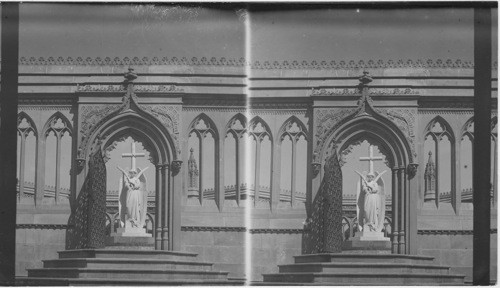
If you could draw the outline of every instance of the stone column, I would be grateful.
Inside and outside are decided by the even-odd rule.
[[[173,160],[170,166],[170,173],[171,177],[169,177],[170,187],[168,195],[169,195],[168,212],[168,251],[180,251],[181,247],[181,201],[183,186],[182,179],[180,172],[182,165],[182,161],[178,160]]]
[[[168,214],[170,213],[168,204],[170,189],[169,170],[169,166],[163,166],[161,179],[162,181],[161,183],[162,187],[161,192],[162,190],[162,197],[161,195],[162,200],[160,204],[162,212],[161,227],[161,250],[168,250],[168,243],[170,239],[168,237],[168,229],[169,231],[168,222]]]
[[[62,131],[55,131],[56,137],[56,165],[55,186],[55,203],[57,204],[59,201],[60,178],[60,172],[61,152],[61,135]]]
[[[215,143],[217,147],[215,148],[216,150],[214,162],[215,162],[217,166],[215,170],[216,171],[215,176],[216,198],[216,202],[219,208],[219,211],[222,212],[223,210],[225,198],[224,167],[224,142],[219,138]]]
[[[154,231],[155,233],[154,238],[155,236],[155,250],[161,250],[162,246],[162,211],[163,211],[162,207],[163,185],[162,186],[163,181],[162,179],[163,175],[163,171],[165,167],[164,164],[156,164],[156,176],[155,187],[156,191],[155,196],[155,222],[156,226]]]
[[[237,204],[239,207],[241,195],[240,189],[241,185],[240,183],[241,179],[240,174],[241,173],[240,168],[240,161],[239,157],[240,151],[239,152],[240,146],[240,137],[236,136],[235,139],[235,165],[236,173],[235,178],[236,182],[235,189],[235,195]]]
[[[435,204],[438,209],[439,207],[440,196],[439,193],[440,193],[439,188],[439,172],[440,168],[439,159],[439,143],[441,139],[439,138],[437,138],[435,142],[435,164],[436,168],[435,175]]]
[[[254,178],[255,176],[254,199],[254,205],[256,205],[259,200],[260,184],[260,149],[261,139],[256,139],[256,148],[255,161],[255,165],[254,169],[255,173]]]
[[[19,195],[20,199],[23,199],[24,195],[24,173],[25,167],[24,169],[25,163],[25,156],[26,136],[24,132],[20,133],[21,137],[20,148],[20,158],[19,177]]]
[[[451,168],[455,171],[452,174],[452,188],[451,190],[455,192],[452,194],[452,205],[455,210],[456,214],[459,215],[461,206],[462,199],[461,177],[457,177],[457,175],[461,175],[461,135],[455,139],[455,151],[454,160],[452,157],[452,163],[456,164]]]
[[[393,167],[392,170],[392,226],[392,253],[397,255],[399,244],[399,236],[398,238],[399,230],[399,221],[398,212],[399,208],[398,193],[399,195],[398,186],[399,181],[398,178],[398,167]]]
[[[203,197],[204,199],[203,190],[203,176],[204,172],[203,165],[203,137],[205,137],[200,134],[199,137],[199,182],[198,181],[199,186],[199,199],[200,205],[203,205]]]
[[[418,203],[418,200],[419,183],[418,181],[419,177],[416,177],[418,173],[418,164],[414,163],[410,163],[407,169],[408,182],[407,205],[407,221],[408,225],[406,236],[407,234],[407,241],[406,245],[408,254],[417,254],[417,245],[415,245],[417,237],[417,228],[418,206],[414,204]]]
[[[281,182],[280,184],[281,176],[281,144],[278,140],[273,144],[274,150],[272,154],[273,155],[272,168],[272,188],[270,198],[271,205],[271,210],[273,213],[277,211],[277,208],[279,204],[281,189]]]
[[[398,193],[399,195],[398,200],[398,204],[399,208],[397,211],[399,222],[398,227],[399,225],[398,238],[399,236],[398,243],[399,241],[398,252],[399,254],[403,254],[405,251],[405,208],[404,206],[405,202],[405,168],[401,166],[398,170]]]
[[[37,137],[36,160],[35,187],[35,205],[41,205],[44,197],[45,187],[45,165],[46,143],[46,139],[45,135],[40,135]]]

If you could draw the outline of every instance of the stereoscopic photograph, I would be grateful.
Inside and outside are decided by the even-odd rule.
[[[1,4],[0,163],[1,192],[0,281],[3,285],[32,286],[269,286],[314,285],[332,286],[495,285],[497,280],[497,135],[498,10],[496,2],[364,3],[27,3],[10,2]]]

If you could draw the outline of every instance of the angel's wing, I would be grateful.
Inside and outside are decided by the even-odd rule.
[[[136,177],[137,177],[138,180],[144,172],[149,168],[149,166],[147,167],[142,170],[139,169],[140,171]]]
[[[379,173],[373,181],[376,183],[378,180],[387,170],[382,171],[384,172]]]
[[[365,184],[367,184],[367,180],[366,179],[360,172],[356,171],[355,171],[359,176],[360,174],[361,179],[363,180]]]
[[[127,172],[126,172],[121,168],[118,166],[117,165],[117,169],[119,169],[127,179],[128,180],[130,181],[130,179]]]

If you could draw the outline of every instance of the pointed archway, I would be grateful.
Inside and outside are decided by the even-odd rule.
[[[165,124],[150,113],[142,109],[133,90],[133,80],[137,77],[131,68],[125,75],[126,81],[122,84],[126,92],[122,99],[121,105],[108,106],[114,108],[113,111],[92,125],[83,126],[91,131],[79,131],[80,135],[77,139],[78,157],[74,167],[75,174],[74,179],[76,188],[73,192],[73,203],[78,203],[77,199],[85,181],[92,173],[90,165],[86,165],[93,154],[98,153],[106,162],[108,152],[112,150],[116,142],[128,136],[141,141],[146,149],[150,152],[150,160],[156,167],[155,176],[156,203],[155,220],[155,250],[180,250],[180,200],[181,193],[173,193],[180,191],[182,186],[179,174],[182,161],[178,160],[179,155],[174,140]],[[73,204],[72,210],[79,208]]]
[[[316,190],[323,177],[321,166],[325,165],[325,161],[335,150],[341,162],[344,155],[349,152],[351,146],[364,140],[378,146],[381,152],[386,155],[387,162],[392,171],[392,211],[393,215],[391,231],[392,253],[409,254],[413,249],[411,241],[415,238],[417,230],[415,225],[416,209],[415,205],[410,205],[415,191],[416,187],[414,178],[417,166],[414,162],[415,154],[414,143],[410,143],[408,135],[396,124],[393,118],[398,116],[391,115],[374,106],[371,98],[376,92],[369,92],[368,85],[372,80],[366,71],[363,76],[359,79],[361,83],[352,94],[360,96],[356,109],[344,108],[338,111],[336,115],[324,117],[322,121],[332,121],[322,127],[322,131],[317,131],[316,146],[314,150],[311,175],[313,179],[312,186],[312,193]],[[406,119],[397,119],[402,122]],[[411,127],[406,127],[409,131]]]

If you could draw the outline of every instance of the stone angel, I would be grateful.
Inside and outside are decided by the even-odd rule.
[[[132,227],[142,228],[145,225],[147,208],[147,183],[146,178],[143,173],[150,167],[147,167],[142,170],[138,168],[135,170],[131,170],[127,173],[124,169],[117,167],[124,175],[120,178],[119,195],[119,205],[120,221],[121,227],[128,227],[127,222]]]
[[[355,171],[361,178],[361,187],[358,186],[358,200],[357,198],[359,230],[369,229],[369,231],[381,232],[383,225],[385,214],[385,205],[384,184],[381,177],[386,171],[381,172],[377,175],[371,171],[365,178],[359,171]]]

